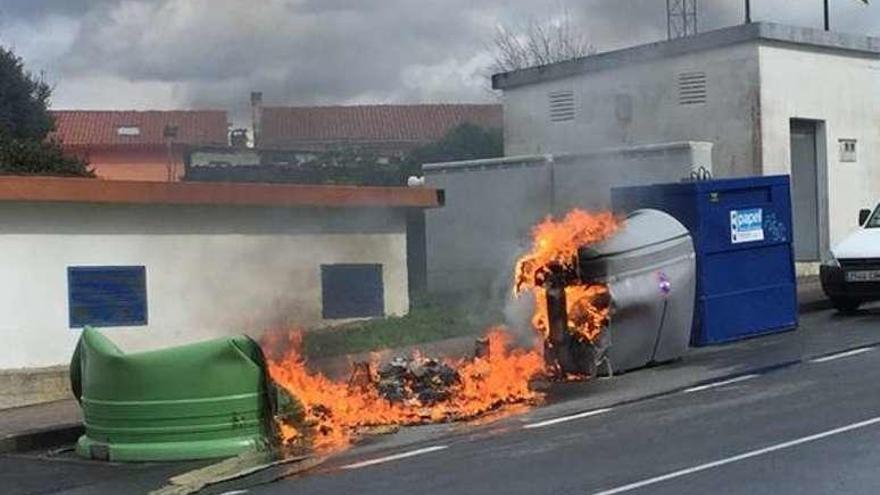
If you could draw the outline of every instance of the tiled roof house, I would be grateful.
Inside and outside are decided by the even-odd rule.
[[[307,152],[318,152],[342,146],[368,148],[381,154],[398,155],[419,146],[439,140],[449,130],[463,123],[469,122],[486,128],[502,128],[502,111],[500,105],[486,104],[418,104],[410,105],[315,106],[311,107],[261,107],[256,133],[260,149],[280,149]]]
[[[100,178],[122,180],[173,181],[179,180],[183,173],[183,157],[189,149],[206,146],[226,146],[228,142],[228,119],[225,111],[209,110],[163,111],[101,111],[61,110],[52,112],[56,120],[56,129],[52,136],[60,141],[66,150],[85,157]],[[166,129],[170,131],[171,136],[166,136]]]

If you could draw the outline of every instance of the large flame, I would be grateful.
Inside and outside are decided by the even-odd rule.
[[[300,351],[301,333],[294,331],[284,335],[288,342],[264,341],[269,372],[272,379],[298,399],[305,408],[305,422],[309,431],[301,431],[291,424],[282,422],[278,427],[285,443],[306,442],[318,450],[329,451],[347,446],[362,427],[389,425],[404,425],[465,419],[482,414],[507,404],[538,400],[541,395],[529,388],[529,381],[543,371],[543,358],[539,350],[511,349],[509,335],[501,326],[488,330],[488,352],[483,356],[472,359],[447,362],[457,370],[460,380],[448,399],[431,405],[409,402],[392,403],[380,396],[375,387],[358,386],[344,381],[336,381],[308,369]],[[272,351],[280,345],[283,349],[279,355],[273,357]]]
[[[514,292],[517,296],[526,290],[531,291],[535,299],[535,309],[531,324],[546,339],[549,329],[545,290],[541,285],[542,269],[556,263],[568,270],[574,270],[578,248],[605,240],[614,234],[619,226],[619,220],[610,212],[591,213],[574,208],[561,220],[557,221],[549,217],[532,229],[532,249],[516,262]],[[607,286],[601,285],[591,285],[571,284],[565,290],[569,330],[592,343],[607,324],[609,311]]]

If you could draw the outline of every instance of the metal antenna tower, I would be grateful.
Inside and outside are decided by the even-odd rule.
[[[698,32],[698,23],[697,0],[666,0],[667,8],[668,34],[668,39],[674,39],[693,35]]]

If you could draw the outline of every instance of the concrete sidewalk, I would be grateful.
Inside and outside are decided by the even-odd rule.
[[[814,275],[798,279],[798,304],[801,313],[820,310],[828,309],[832,308],[831,303],[822,290],[820,281],[818,276]]]
[[[0,410],[0,453],[41,449],[73,442],[82,432],[80,407],[75,400],[70,399],[29,406]],[[708,368],[717,367],[719,363],[712,363],[717,359],[723,360],[731,355],[741,356],[744,363],[749,360],[749,354],[767,354],[764,362],[769,366],[773,360],[781,362],[791,358],[784,350],[788,341],[799,353],[802,349],[802,341],[790,335],[799,333],[793,332],[786,335],[757,338],[743,343],[699,349],[689,353],[686,359],[692,365],[697,363]],[[474,351],[474,337],[460,337],[452,339],[378,352],[380,359],[388,359],[394,355],[407,355],[417,348],[429,355],[453,357],[465,357]],[[798,290],[799,304],[802,314],[827,309],[832,307],[823,294],[817,276],[800,279]],[[314,363],[315,368],[334,378],[343,378],[347,376],[351,362],[369,360],[372,353],[362,353],[354,355],[323,359]],[[655,372],[647,370],[626,375],[624,381],[636,380],[643,382],[636,393],[650,394],[652,378]],[[834,344],[834,335],[824,336],[814,335],[810,340],[828,341],[827,348],[839,347],[845,343]],[[783,353],[771,356],[761,350],[771,344]],[[574,390],[595,392],[598,381],[583,388],[579,386],[570,387]],[[622,387],[618,387],[618,393],[623,393]]]

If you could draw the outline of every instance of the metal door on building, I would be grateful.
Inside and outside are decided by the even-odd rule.
[[[816,261],[820,259],[820,224],[821,220],[819,202],[819,163],[817,149],[817,123],[813,121],[792,119],[790,123],[791,177],[794,249],[796,261]]]

